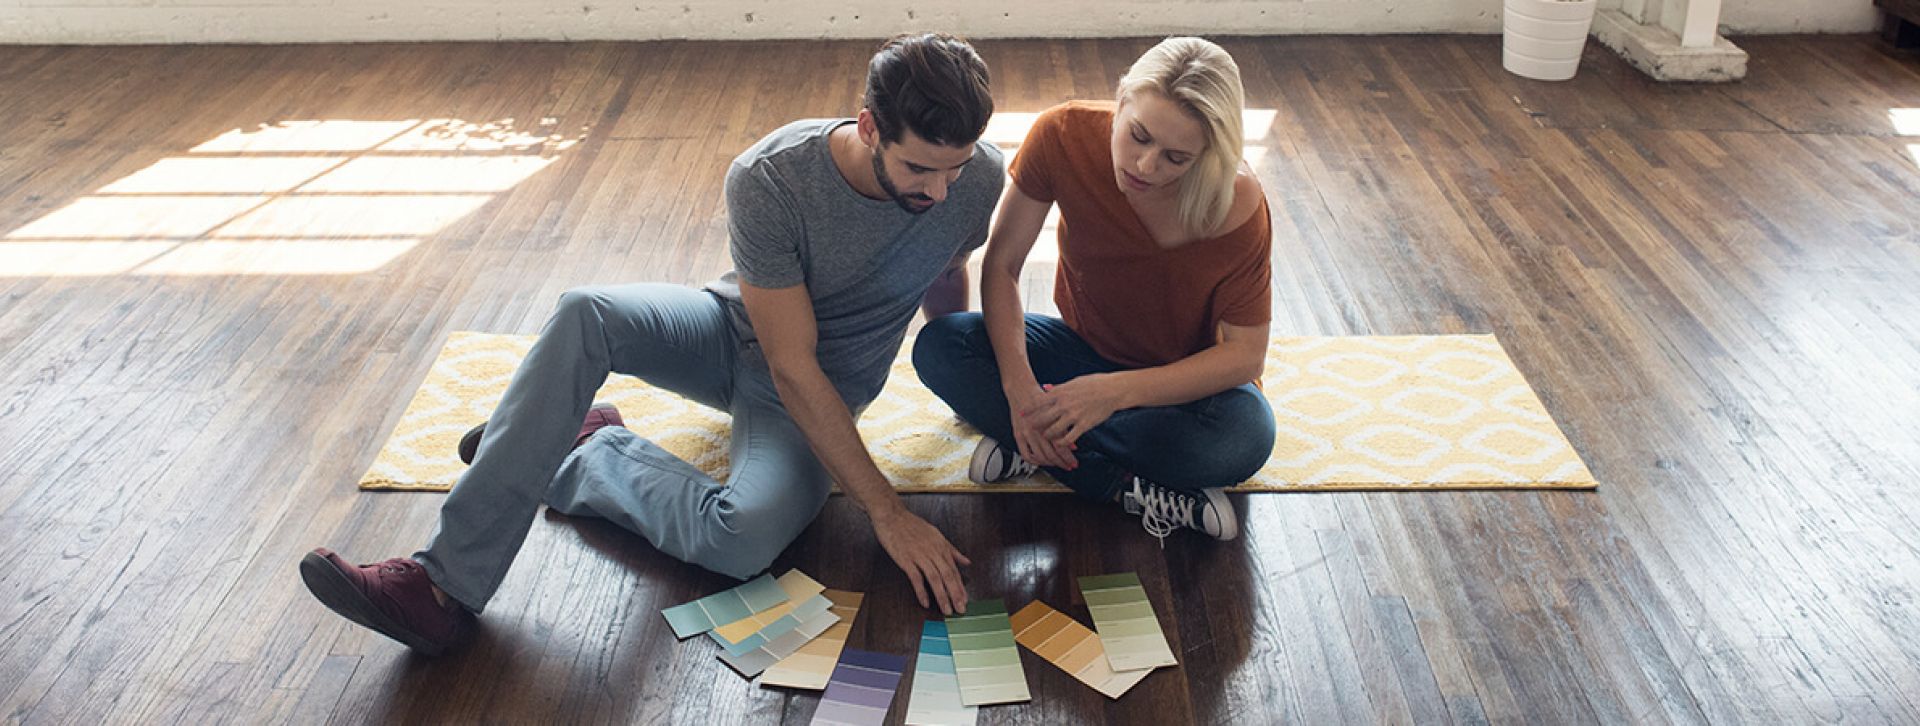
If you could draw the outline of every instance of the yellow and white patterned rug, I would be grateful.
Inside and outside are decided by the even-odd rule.
[[[1274,409],[1279,432],[1273,457],[1255,478],[1235,488],[1244,491],[1452,489],[1592,489],[1596,481],[1492,335],[1275,338],[1271,344],[1263,386]],[[488,417],[534,337],[455,331],[360,485],[361,489],[446,491],[465,468],[454,453],[461,434]],[[1043,474],[1026,481],[984,486],[968,482],[964,472],[978,435],[919,382],[908,359],[909,343],[896,361],[887,387],[858,423],[879,467],[901,492],[1058,492],[1066,489]],[[617,404],[628,426],[720,480],[726,478],[728,417],[627,376],[612,376],[595,399]]]

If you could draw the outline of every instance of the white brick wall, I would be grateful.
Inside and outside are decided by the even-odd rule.
[[[1723,0],[1720,22],[1723,31],[1730,34],[1763,33],[1809,33],[1870,32],[1878,27],[1879,15],[1870,0]]]
[[[0,43],[153,43],[483,40],[619,40],[793,38],[876,38],[907,30],[940,29],[975,37],[1149,36],[1185,32],[1226,35],[1333,33],[1499,32],[1500,0],[991,0],[922,3],[905,0],[339,0],[0,0]],[[1725,16],[1736,29],[1749,32],[1861,32],[1874,28],[1870,0],[1727,0]]]

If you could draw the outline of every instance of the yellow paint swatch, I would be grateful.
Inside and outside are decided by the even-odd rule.
[[[825,587],[798,570],[792,569],[778,579],[777,583],[787,596],[787,601],[766,610],[716,628],[713,632],[726,643],[737,643],[741,641],[790,613],[801,603],[823,591]]]
[[[863,601],[863,593],[825,589],[824,594],[833,604],[829,611],[839,616],[839,621],[820,636],[808,642],[798,651],[770,667],[761,675],[761,686],[780,686],[821,691],[826,687],[850,632],[852,624]]]
[[[1110,698],[1117,699],[1154,669],[1149,668],[1120,672],[1111,670],[1104,646],[1098,635],[1071,618],[1040,601],[1034,601],[1010,617],[1016,642]]]

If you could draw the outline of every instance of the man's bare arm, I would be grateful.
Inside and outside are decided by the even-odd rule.
[[[765,354],[781,401],[833,479],[868,515],[882,545],[913,584],[923,607],[929,606],[928,589],[944,613],[964,612],[967,596],[957,567],[970,564],[933,525],[909,511],[870,457],[856,427],[852,413],[817,362],[817,327],[810,298],[803,285],[774,289],[760,288],[741,282],[742,299]]]

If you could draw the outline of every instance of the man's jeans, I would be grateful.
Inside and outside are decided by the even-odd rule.
[[[744,363],[740,341],[721,302],[707,291],[671,285],[640,284],[568,290],[489,419],[475,460],[443,503],[439,525],[426,548],[415,554],[436,585],[474,612],[480,611],[497,590],[523,544],[541,502],[568,516],[600,516],[639,534],[670,556],[743,580],[763,570],[816,516],[829,494],[831,480],[780,403],[764,367]],[[594,395],[611,372],[629,375],[732,415],[731,474],[723,485],[633,431],[607,426],[569,453]]]
[[[1080,465],[1071,471],[1049,467],[1043,469],[1080,494],[1098,500],[1112,500],[1128,487],[1134,475],[1173,489],[1188,491],[1233,485],[1252,477],[1267,461],[1275,444],[1275,422],[1268,401],[1252,383],[1243,385],[1178,406],[1136,408],[1119,411],[1080,438],[1074,454]],[[1016,446],[1007,401],[984,321],[980,313],[960,313],[933,320],[920,333],[913,349],[913,362],[922,381],[963,419],[1008,448]],[[1059,318],[1028,314],[1025,327],[1028,358],[1039,384],[1059,384],[1083,375],[1119,371],[1127,368],[1103,358]]]

